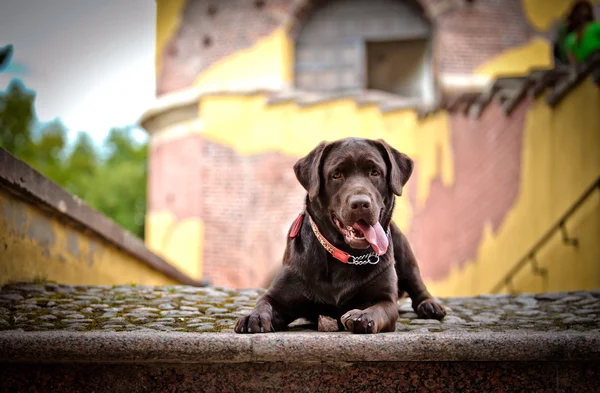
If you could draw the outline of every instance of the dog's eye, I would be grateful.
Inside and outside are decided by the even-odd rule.
[[[342,173],[340,171],[336,171],[332,174],[332,178],[334,179],[338,179],[342,178]]]
[[[380,174],[379,170],[375,169],[373,169],[372,171],[371,169],[370,175],[375,177],[380,176]]]

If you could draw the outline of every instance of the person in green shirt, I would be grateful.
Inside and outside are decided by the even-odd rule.
[[[573,64],[581,63],[588,59],[593,54],[600,49],[600,22],[595,21],[592,5],[587,1],[577,1],[574,6],[568,18],[568,29],[570,32],[566,37],[564,45],[569,61]]]

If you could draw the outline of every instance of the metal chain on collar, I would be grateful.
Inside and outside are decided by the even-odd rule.
[[[380,257],[375,252],[371,252],[371,253],[363,255],[357,256],[350,255],[347,263],[353,265],[363,265],[370,264],[375,265],[380,261]],[[391,232],[389,226],[386,235],[391,238]]]
[[[351,265],[360,265],[373,264],[373,265],[378,263],[380,259],[379,256],[375,252],[371,252],[371,253],[363,255],[357,256],[350,255],[347,263]]]

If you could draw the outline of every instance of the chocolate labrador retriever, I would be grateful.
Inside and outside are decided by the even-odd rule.
[[[305,210],[298,217],[290,229],[283,260],[283,267],[251,313],[238,321],[235,328],[236,333],[264,333],[284,330],[294,319],[303,318],[316,322],[320,314],[337,320],[339,330],[345,329],[354,333],[394,332],[398,315],[397,297],[405,292],[411,297],[414,310],[422,318],[442,319],[446,314],[444,308],[433,300],[422,281],[417,263],[406,238],[392,221],[395,195],[400,196],[413,170],[413,160],[389,146],[385,141],[350,138],[329,143],[323,142],[295,164],[294,169],[297,179],[307,191]]]

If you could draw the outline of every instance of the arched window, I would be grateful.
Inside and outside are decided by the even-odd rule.
[[[312,10],[296,37],[295,54],[295,84],[298,89],[313,91],[337,92],[352,90],[375,89],[425,101],[433,100],[433,81],[431,67],[431,41],[432,29],[430,24],[413,0],[335,0],[326,2]]]

